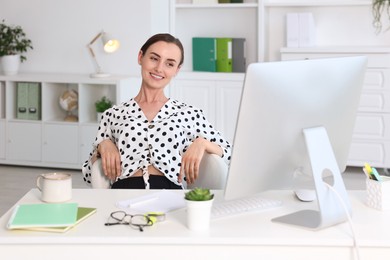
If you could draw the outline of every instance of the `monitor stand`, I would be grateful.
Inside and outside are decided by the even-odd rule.
[[[351,207],[342,177],[326,130],[324,127],[308,128],[303,130],[307,149],[311,164],[319,211],[315,210],[304,210],[272,219],[272,221],[284,223],[312,229],[319,229],[331,226],[346,221],[348,217],[346,210],[351,214]],[[323,174],[329,172],[333,173],[333,188],[336,192],[330,189],[327,184],[323,181]],[[339,200],[343,199],[343,203]],[[344,202],[345,208],[343,207]]]

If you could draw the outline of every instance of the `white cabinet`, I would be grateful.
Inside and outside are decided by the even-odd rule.
[[[23,122],[25,121],[18,122],[13,120],[7,123],[7,145],[6,160],[9,160],[10,162],[19,161],[24,161],[28,163],[35,162],[39,162],[41,158],[42,127],[40,122]]]
[[[79,144],[78,125],[74,124],[56,123],[44,123],[43,128],[43,144],[42,148],[43,156],[43,162],[59,164],[70,164],[70,165],[79,163]]]
[[[106,96],[115,103],[130,98],[123,96],[133,92],[128,89],[138,89],[139,85],[134,86],[133,83],[140,81],[126,76],[113,76],[94,80],[86,75],[62,74],[21,74],[14,76],[0,76],[0,164],[30,165],[35,166],[76,169],[80,169],[83,162],[87,159],[98,128],[94,103],[103,96]],[[40,89],[41,111],[40,120],[33,120],[17,119],[17,105],[18,99],[17,88],[18,82],[32,82],[39,83]],[[62,109],[59,103],[59,97],[67,90],[75,90],[78,94],[78,108],[71,113],[78,117],[76,122],[65,121],[68,112]]]
[[[327,48],[291,49],[285,48],[281,50],[281,54],[282,60],[288,60],[320,58],[363,55],[368,57],[368,63],[362,92],[356,120],[349,158],[348,164],[352,166],[362,166],[366,162],[370,162],[374,167],[389,168],[390,166],[390,88],[390,48],[356,47],[347,47],[343,48]]]
[[[178,100],[202,109],[206,117],[213,125],[219,131],[231,142],[233,141],[236,123],[243,84],[244,75],[235,73],[234,74],[228,73],[217,74],[215,73],[200,73],[181,73],[172,83],[170,87],[170,96]]]

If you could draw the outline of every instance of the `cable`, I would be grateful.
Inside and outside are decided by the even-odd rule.
[[[356,235],[352,220],[347,207],[344,202],[344,201],[338,192],[334,188],[334,187],[325,182],[324,182],[328,188],[336,194],[336,196],[339,200],[347,216],[350,227],[352,234],[354,245],[354,250],[356,257],[357,260],[360,260],[360,252],[358,244],[356,237]]]

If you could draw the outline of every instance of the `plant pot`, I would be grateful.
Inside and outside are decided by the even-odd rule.
[[[204,201],[194,201],[186,200],[187,208],[187,226],[190,230],[195,231],[206,231],[209,229],[210,225],[210,218],[213,200],[212,198],[212,200]]]
[[[97,122],[100,123],[103,112],[97,112]]]
[[[5,55],[7,56],[3,56],[0,58],[3,74],[6,75],[14,75],[18,74],[20,63],[20,55]]]

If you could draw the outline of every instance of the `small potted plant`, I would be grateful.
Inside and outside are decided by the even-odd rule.
[[[111,108],[113,104],[112,101],[105,96],[103,96],[103,97],[95,102],[95,106],[97,114],[97,121],[100,121],[101,116],[103,112],[109,108]]]
[[[20,63],[27,59],[24,53],[26,53],[29,49],[33,49],[31,39],[27,38],[25,33],[21,26],[7,25],[4,18],[0,24],[0,57],[3,71],[5,75],[13,75],[17,74],[19,67]]]
[[[190,230],[197,231],[205,231],[209,229],[210,221],[210,217],[212,205],[214,197],[214,194],[211,193],[209,189],[195,188],[185,193],[185,198],[187,205],[187,225]]]

